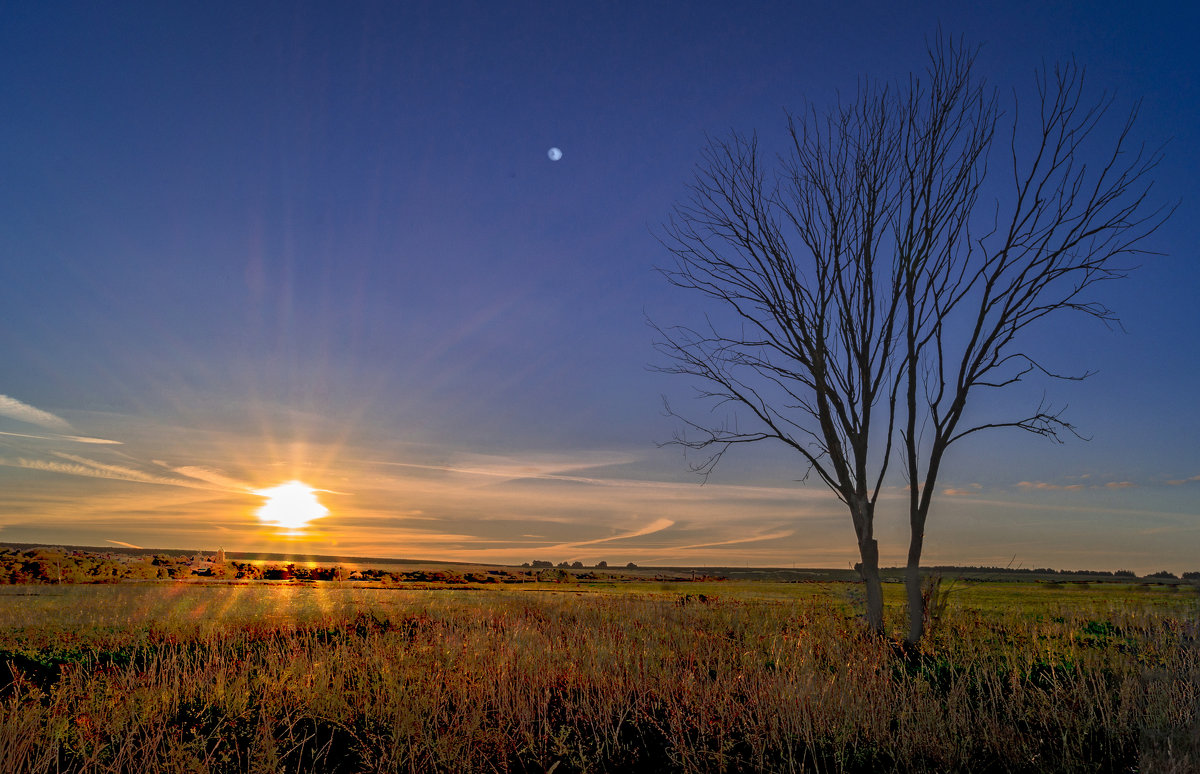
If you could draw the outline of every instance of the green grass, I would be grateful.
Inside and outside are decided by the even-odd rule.
[[[1193,591],[1137,586],[1070,587],[1014,583],[960,583],[950,588],[947,611],[919,653],[905,652],[892,640],[865,637],[854,615],[854,585],[756,582],[648,583],[479,586],[467,590],[366,588],[349,584],[123,584],[104,586],[10,586],[0,593],[0,707],[0,757],[7,771],[287,772],[430,771],[971,771],[1200,771],[1200,597]],[[887,625],[902,632],[901,586],[887,584]]]

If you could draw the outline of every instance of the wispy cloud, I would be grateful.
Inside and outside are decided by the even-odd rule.
[[[667,529],[675,524],[672,519],[660,518],[643,527],[635,530],[597,539],[583,541],[564,543],[551,547],[546,550],[569,550],[587,546],[591,546],[614,541],[643,537]]]
[[[1174,511],[1158,509],[1140,509],[1125,507],[1112,507],[1100,504],[1093,497],[1090,502],[1075,504],[1039,502],[1024,502],[1020,500],[1004,499],[978,499],[973,501],[971,505],[992,506],[1008,510],[1019,510],[1027,512],[1064,513],[1084,514],[1089,515],[1104,514],[1128,517],[1136,516],[1160,519],[1180,524],[1190,518]],[[1089,499],[1088,495],[1095,495],[1102,487],[1090,487],[1081,499]],[[1028,526],[1038,526],[1039,522],[1031,521]],[[1059,525],[1064,522],[1056,521]]]
[[[518,463],[518,458],[511,458],[512,466],[489,468],[457,464],[435,465],[394,461],[364,460],[366,464],[391,468],[436,471],[535,484],[542,482],[566,484],[577,483],[626,491],[655,504],[724,499],[743,501],[777,500],[790,503],[801,502],[829,505],[834,502],[833,495],[824,487],[817,485],[783,486],[775,485],[706,483],[702,485],[698,480],[675,481],[633,478],[566,475],[567,461],[555,466],[553,473],[545,470],[531,475],[530,465]],[[411,477],[398,472],[396,476],[382,475],[370,480],[372,485],[406,493],[427,492],[464,491],[457,483],[437,482],[415,475]],[[611,497],[616,495],[601,495],[577,488],[580,497],[593,500],[598,497]],[[637,460],[631,454],[605,463],[611,465]],[[574,469],[602,466],[593,459],[585,464],[581,459]],[[899,488],[892,492],[885,493],[885,497],[899,497],[906,493],[906,488]],[[491,497],[501,496],[492,492]]]
[[[6,395],[0,394],[0,415],[22,422],[61,432],[68,432],[72,430],[71,425],[65,420],[49,412],[37,408]]]
[[[1029,491],[1035,490],[1042,491],[1078,491],[1086,489],[1093,490],[1099,490],[1106,489],[1111,490],[1137,488],[1139,484],[1126,480],[1121,481],[1110,481],[1103,484],[1057,484],[1046,482],[1038,482],[1022,481],[1017,484],[1018,488]]]
[[[57,437],[60,439],[78,443],[109,445],[122,445],[121,441],[91,437],[66,435]]]
[[[55,456],[67,462],[61,462],[54,460],[34,459],[22,457],[15,460],[0,459],[0,465],[78,476],[198,489],[230,491],[247,491],[244,487],[233,488],[218,485],[213,481],[196,477],[182,478],[159,475],[123,465],[116,465],[65,452],[51,452]]]
[[[1077,491],[1085,489],[1085,485],[1081,484],[1062,485],[1045,482],[1038,482],[1022,481],[1017,483],[1017,487],[1026,490],[1055,491]]]
[[[436,471],[509,480],[528,478],[559,478],[565,473],[629,463],[637,459],[632,455],[619,453],[597,452],[583,452],[571,455],[532,454],[516,457],[475,454],[458,455],[450,462],[442,465],[386,461],[374,463],[391,466]]]
[[[132,468],[102,462],[78,455],[61,452],[53,452],[54,455],[61,458],[95,470],[99,472],[136,481],[144,481],[152,483],[179,483],[177,479],[173,479],[157,476]]]
[[[1177,486],[1193,482],[1200,481],[1200,474],[1183,479],[1175,479],[1166,481],[1167,484],[1173,486]]]
[[[728,540],[669,547],[669,551],[681,551],[720,546],[749,543],[770,540],[779,540],[787,538],[795,534],[795,530],[784,530]]]
[[[134,544],[123,541],[111,539],[106,539],[106,542],[113,543],[113,544],[129,548],[138,549],[142,549],[142,547]]]
[[[216,487],[230,491],[243,492],[254,492],[254,487],[249,484],[226,475],[220,472],[201,466],[183,466],[171,468],[174,473],[211,484]]]
[[[971,483],[965,488],[961,488],[949,487],[943,490],[942,494],[949,496],[969,496],[979,494],[982,489],[982,485],[975,483]]]
[[[77,443],[111,445],[121,445],[122,442],[113,440],[81,436],[56,434],[52,435],[39,435],[24,433],[20,433],[5,431],[0,431],[0,435],[40,440],[57,441],[67,441]]]

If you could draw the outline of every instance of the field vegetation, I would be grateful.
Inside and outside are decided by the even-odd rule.
[[[1192,586],[977,583],[931,586],[932,634],[918,651],[904,649],[900,585],[887,585],[886,626],[898,639],[867,636],[856,613],[859,584],[742,582],[698,583],[610,582],[386,588],[357,583],[248,582],[9,586],[0,591],[0,757],[8,771],[289,772],[525,771],[1098,772],[1190,772],[1200,768],[1200,599]]]

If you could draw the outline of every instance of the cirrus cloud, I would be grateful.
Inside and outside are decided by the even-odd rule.
[[[73,429],[67,421],[49,412],[42,410],[6,395],[0,394],[0,416],[52,430],[64,432],[68,432]]]
[[[1200,481],[1200,475],[1195,475],[1187,478],[1167,480],[1166,483],[1171,486],[1177,486],[1193,482]]]
[[[1038,482],[1022,481],[1017,483],[1017,487],[1026,490],[1051,491],[1079,491],[1086,487],[1082,484],[1074,484],[1066,485],[1054,484],[1046,482]]]

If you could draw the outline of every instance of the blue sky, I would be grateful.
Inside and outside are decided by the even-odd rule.
[[[846,512],[782,447],[739,450],[701,487],[676,449],[655,447],[675,429],[661,413],[660,394],[686,405],[691,386],[647,369],[656,360],[646,316],[668,323],[704,312],[653,272],[667,258],[654,235],[685,190],[707,135],[757,130],[766,149],[778,149],[786,111],[825,106],[864,77],[894,81],[923,66],[927,38],[940,28],[982,48],[977,66],[1004,97],[1028,98],[1035,67],[1074,56],[1123,109],[1142,100],[1138,140],[1168,146],[1152,195],[1180,207],[1132,278],[1102,290],[1127,330],[1071,319],[1039,331],[1035,346],[1064,371],[1099,370],[1087,383],[1045,383],[1004,399],[1069,403],[1069,417],[1093,440],[1056,446],[1029,435],[995,433],[961,444],[944,470],[925,545],[929,563],[1192,570],[1200,543],[1196,265],[1198,12],[1184,4],[894,3],[428,4],[214,3],[196,4],[9,3],[0,16],[0,540],[270,550],[290,541],[321,552],[511,562],[542,558],[677,563],[845,566],[856,554]],[[296,478],[312,485],[331,512],[298,535],[278,536],[257,519],[259,490]],[[899,492],[878,514],[883,563],[901,563],[906,539]]]

